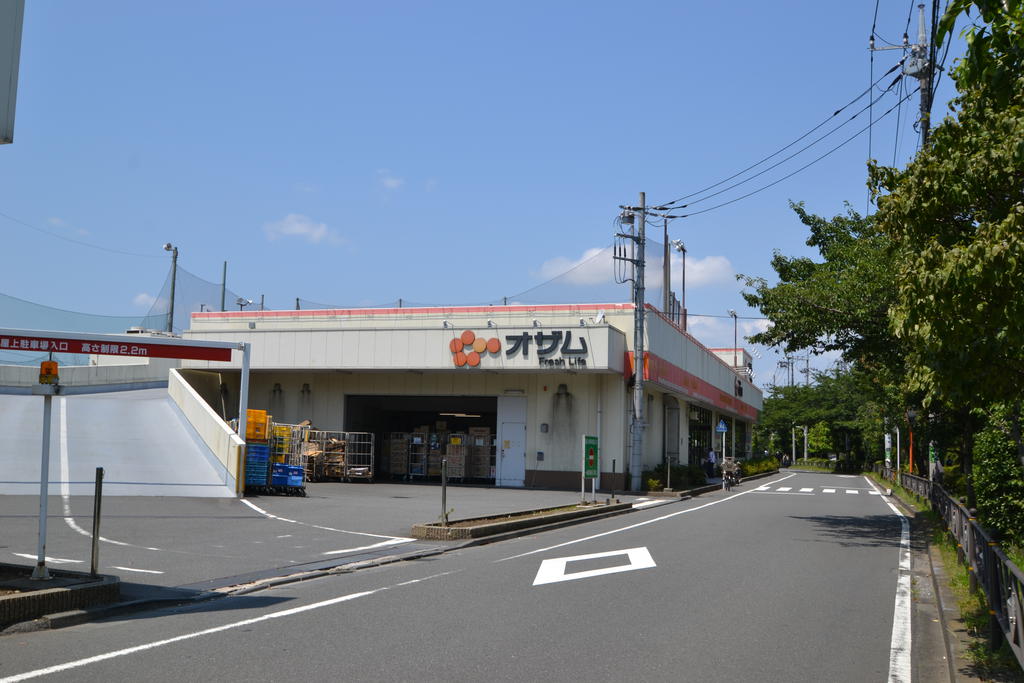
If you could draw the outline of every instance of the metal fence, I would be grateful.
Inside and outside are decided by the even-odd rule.
[[[908,473],[899,473],[898,484],[931,503],[933,509],[940,514],[957,545],[958,559],[968,566],[971,590],[982,589],[988,601],[990,616],[990,645],[994,650],[1005,639],[1020,664],[1024,668],[1024,573],[1006,555],[999,546],[979,524],[971,512],[946,492],[940,484]],[[896,482],[896,472],[877,463],[874,470],[887,480]]]

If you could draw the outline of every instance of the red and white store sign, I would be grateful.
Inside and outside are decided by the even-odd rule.
[[[134,340],[127,342],[117,339],[108,341],[92,338],[53,337],[41,335],[28,336],[7,334],[0,334],[0,351],[56,352],[61,353],[109,355],[149,358],[166,358],[220,361],[231,361],[231,349],[181,343],[174,344],[139,342]]]

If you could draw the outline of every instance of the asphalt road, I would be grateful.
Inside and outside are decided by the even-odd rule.
[[[902,521],[864,478],[795,473],[744,484],[741,488],[595,522],[417,560],[282,586],[252,594],[46,632],[0,638],[0,678],[4,682],[42,677],[54,680],[187,680],[522,681],[526,680],[601,681],[879,681],[889,679],[898,583],[907,577],[900,569]],[[895,680],[912,680],[904,668]]]

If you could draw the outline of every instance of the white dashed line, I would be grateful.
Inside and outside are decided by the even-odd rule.
[[[851,494],[855,495],[859,494],[859,491],[857,490],[851,489],[847,489],[846,492],[847,494]]]
[[[46,556],[44,561],[49,564],[80,564],[85,561],[80,560],[61,558]],[[15,553],[11,553],[16,556],[33,560],[37,559],[37,554]]]
[[[834,488],[826,488],[822,490],[825,493],[836,493],[836,489]]]
[[[134,568],[119,566],[112,566],[111,568],[123,571],[132,572],[160,575],[165,573],[163,571]]]
[[[815,489],[811,488],[802,488],[801,487],[800,492],[811,492]]]
[[[792,488],[790,487],[779,487],[776,491],[783,492],[787,492],[792,490]]]

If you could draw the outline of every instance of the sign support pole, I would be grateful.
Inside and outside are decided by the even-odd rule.
[[[42,394],[44,400],[42,434],[42,447],[40,481],[39,524],[37,551],[37,563],[31,576],[32,580],[47,580],[51,578],[45,562],[48,504],[50,446],[52,409],[52,396],[57,393],[58,385],[43,384],[33,387],[33,394]]]

